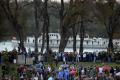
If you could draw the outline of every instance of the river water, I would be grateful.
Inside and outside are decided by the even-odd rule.
[[[1,42],[0,43],[0,51],[7,50],[8,51],[12,51],[15,47],[17,50],[17,47],[13,45],[15,44],[11,41],[3,41]],[[86,49],[85,47],[84,52],[94,52],[99,51],[97,52],[102,51],[106,51],[106,49],[99,49],[91,48],[87,49],[89,48]],[[73,49],[71,48],[65,48],[65,52],[73,52]],[[28,47],[27,45],[26,48],[27,52],[29,48],[32,50],[30,51],[34,51],[34,47],[29,47],[31,46]],[[53,51],[58,51],[58,48],[52,48]],[[79,52],[79,48],[77,48],[78,53]],[[40,46],[39,49],[38,47],[39,51],[41,50]],[[45,51],[45,50],[44,49],[44,51]]]

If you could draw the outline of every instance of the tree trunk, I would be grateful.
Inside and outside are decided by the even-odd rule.
[[[19,47],[22,51],[25,55],[26,54],[26,50],[24,44],[24,33],[23,35],[24,31],[23,33],[23,27],[18,23],[17,19],[16,19],[11,16],[9,20],[13,26],[15,31],[16,31],[16,32],[18,36],[20,41],[19,46]]]
[[[24,45],[24,33],[23,35],[24,31],[23,33],[23,28],[18,22],[15,18],[11,17],[11,19],[9,19],[9,20],[13,26],[18,36],[20,41],[19,46],[19,47],[22,51],[25,55],[27,53],[26,50],[26,49]]]
[[[64,35],[63,30],[64,26],[63,25],[64,13],[64,0],[61,0],[61,8],[59,13],[60,17],[60,36],[61,38],[59,48],[59,52],[63,52],[65,47],[64,45],[68,43],[63,44],[65,40],[66,36]]]
[[[76,52],[76,34],[77,36],[76,32],[77,34],[75,27],[72,27],[73,35],[73,51]]]
[[[110,34],[109,35],[109,39],[108,48],[110,52],[113,52],[114,51],[113,44],[113,37],[112,33]]]
[[[38,14],[37,6],[37,2],[38,1],[34,0],[34,9],[35,21],[35,52],[37,55],[38,51],[38,43],[39,31],[39,27]]]
[[[83,46],[84,38],[85,30],[83,20],[81,21],[80,32],[80,46],[79,53],[82,54],[83,52]]]
[[[45,0],[43,5],[44,9],[44,15],[43,13],[44,23],[45,31],[46,35],[46,39],[47,43],[46,47],[47,53],[49,50],[49,21],[48,8],[47,10],[48,4],[48,0]]]
[[[44,49],[45,41],[45,30],[43,29],[42,40],[41,52],[43,53]],[[44,28],[46,27],[42,27]]]
[[[22,51],[22,52],[26,54],[26,52],[27,54],[26,49],[24,45],[24,40],[19,36],[20,41],[19,46],[19,47]]]
[[[59,52],[64,52],[64,50],[67,44],[69,37],[69,35],[67,34],[62,34],[61,37],[59,48]]]
[[[19,47],[22,51],[25,55],[27,53],[26,50],[26,49],[24,45],[24,40],[21,32],[19,30],[17,33],[19,37],[20,43],[19,42]]]
[[[46,50],[49,51],[49,16],[47,16],[47,20],[46,27],[46,37],[47,45]],[[48,14],[47,13],[47,15],[48,15]]]

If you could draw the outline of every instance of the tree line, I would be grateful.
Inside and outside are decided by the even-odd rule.
[[[25,35],[24,33],[26,32],[25,26],[27,26],[28,25],[24,25],[26,20],[26,17],[33,16],[34,16],[34,27],[31,27],[34,29],[35,43],[35,53],[38,53],[38,37],[42,35],[42,43],[41,52],[43,52],[45,43],[46,41],[47,45],[46,49],[49,53],[50,50],[49,45],[49,40],[50,24],[54,24],[50,22],[50,15],[52,15],[52,17],[55,17],[60,20],[59,21],[58,25],[59,29],[60,36],[61,38],[59,48],[59,52],[63,52],[67,44],[69,37],[72,36],[73,38],[73,51],[76,52],[76,37],[78,33],[80,36],[80,47],[79,52],[80,54],[83,53],[83,43],[86,31],[87,31],[87,25],[89,28],[89,24],[95,24],[96,20],[101,26],[104,26],[107,35],[109,40],[108,49],[111,52],[115,51],[114,50],[113,42],[114,34],[119,28],[120,24],[120,4],[115,0],[71,0],[67,3],[64,2],[64,0],[60,0],[62,1],[60,3],[52,2],[49,0],[34,0],[30,2],[24,1],[19,2],[18,0],[1,0],[0,3],[0,12],[1,10],[0,19],[0,23],[2,19],[3,21],[2,15],[6,17],[9,22],[12,26],[9,27],[13,28],[19,38],[20,42],[19,45],[20,49],[24,52],[26,52],[24,45]],[[32,5],[33,15],[29,15],[29,13],[22,15],[21,14],[22,12],[23,14],[26,7],[30,5]],[[49,11],[50,9],[48,8],[52,8],[56,11],[52,13],[53,14],[49,13]],[[24,17],[23,18],[23,19],[20,18]],[[98,28],[100,27],[99,25]]]

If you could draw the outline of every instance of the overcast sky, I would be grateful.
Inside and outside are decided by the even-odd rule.
[[[51,1],[56,1],[60,2],[62,0],[53,0]],[[66,2],[71,0],[64,0]],[[120,0],[116,0],[119,1],[120,3]]]
[[[52,0],[50,1],[55,1],[60,2],[62,0]],[[64,0],[64,2],[67,2],[71,0],[69,0]],[[120,3],[120,0],[116,0],[119,1]],[[32,1],[34,0],[29,0]],[[21,1],[23,0],[19,0]]]
[[[56,1],[60,2],[62,0],[53,0],[51,1]],[[66,2],[70,0],[64,0]]]
[[[59,1],[60,2],[62,0],[52,0],[55,1]],[[71,1],[69,0],[63,0],[66,1]],[[116,0],[119,1],[120,1],[120,0]]]
[[[50,0],[53,1],[61,2],[61,0]],[[71,0],[69,0],[64,0],[64,2],[67,2]],[[120,4],[120,0],[115,0],[118,1]]]

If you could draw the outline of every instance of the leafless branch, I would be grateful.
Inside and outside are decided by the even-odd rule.
[[[57,10],[59,10],[59,7],[58,7],[54,5],[49,5],[48,8],[53,8]]]
[[[17,18],[18,6],[19,8],[18,4],[18,1],[16,0],[15,1],[15,17]]]
[[[69,27],[71,27],[75,25],[79,24],[84,21],[85,22],[91,22],[92,23],[94,21],[87,19],[82,21],[80,20],[81,21],[76,21],[76,22],[69,25]]]
[[[27,3],[19,7],[19,9],[21,9],[25,7],[33,4],[33,2],[28,2],[30,3]]]

